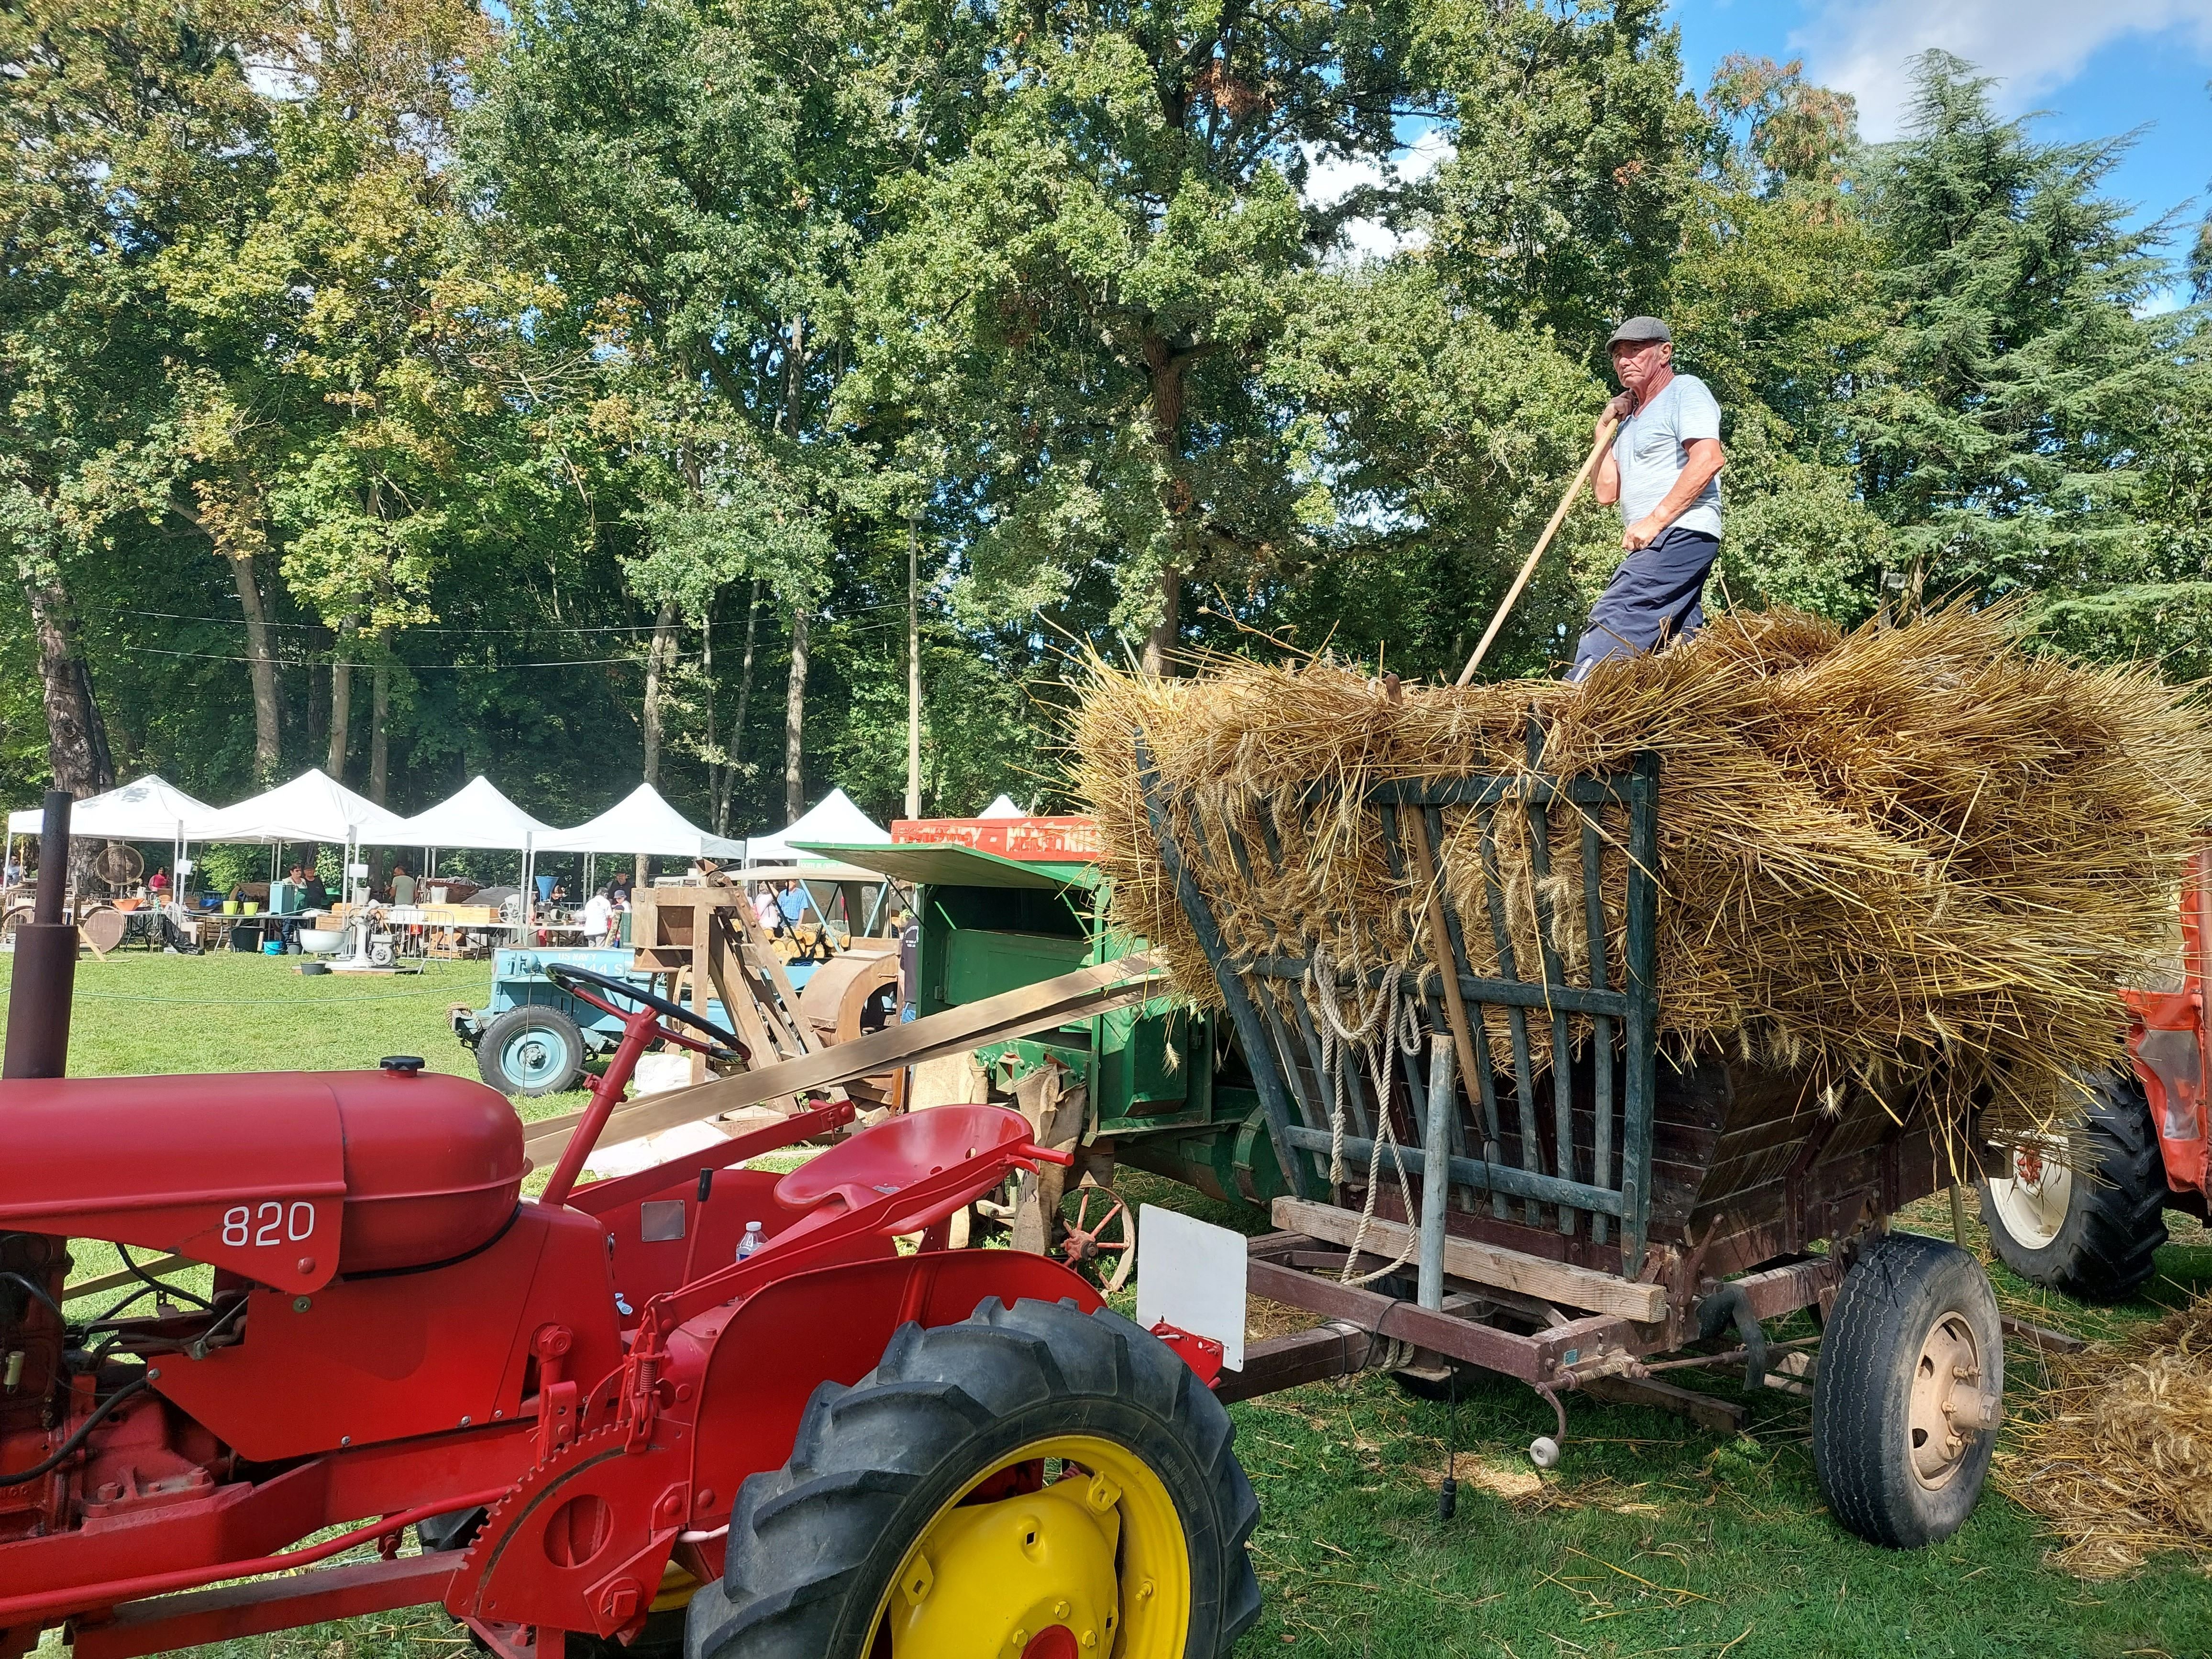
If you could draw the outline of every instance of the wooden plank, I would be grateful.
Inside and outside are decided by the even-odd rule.
[[[1581,1384],[1580,1392],[1612,1402],[1650,1407],[1681,1416],[1709,1431],[1723,1434],[1741,1433],[1749,1423],[1749,1410],[1741,1404],[1654,1379],[1636,1379],[1622,1376],[1593,1378]]]
[[[803,1094],[892,1068],[1141,1003],[1161,991],[1164,978],[1141,953],[1089,967],[882,1030],[799,1059],[655,1096],[611,1114],[599,1143],[611,1146],[670,1127],[713,1118],[781,1096]],[[541,1164],[556,1158],[583,1113],[526,1125],[526,1154]]]
[[[1328,1380],[1359,1371],[1389,1352],[1389,1346],[1369,1331],[1337,1322],[1328,1322],[1303,1332],[1264,1340],[1248,1347],[1242,1371],[1223,1371],[1214,1392],[1224,1404],[1254,1398],[1312,1382]]]
[[[781,1000],[804,1052],[818,1053],[824,1047],[799,1012],[798,995],[773,948],[772,944],[750,905],[741,902],[732,908],[741,931],[758,952],[762,966],[766,969],[771,984]]]
[[[1473,1283],[1500,1286],[1570,1307],[1648,1323],[1665,1317],[1666,1295],[1664,1288],[1463,1238],[1448,1237],[1444,1244],[1447,1274]],[[1355,1212],[1322,1203],[1285,1196],[1275,1199],[1270,1215],[1276,1228],[1297,1231],[1349,1248],[1361,1219]],[[1411,1231],[1401,1224],[1376,1218],[1367,1222],[1365,1246],[1388,1257],[1411,1248]]]

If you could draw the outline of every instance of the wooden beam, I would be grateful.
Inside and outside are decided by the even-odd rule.
[[[1612,1402],[1649,1407],[1681,1416],[1709,1431],[1723,1434],[1741,1433],[1748,1424],[1749,1413],[1746,1406],[1654,1379],[1610,1376],[1589,1379],[1580,1385],[1580,1392]]]
[[[611,1115],[599,1141],[612,1146],[655,1132],[714,1117],[782,1096],[802,1094],[900,1066],[1139,1004],[1160,992],[1163,981],[1149,956],[1135,955],[1090,967],[906,1023],[786,1062],[711,1081],[698,1087],[656,1094]],[[542,1165],[556,1158],[581,1113],[526,1125],[526,1154]]]
[[[1666,1316],[1665,1288],[1467,1239],[1449,1237],[1445,1241],[1445,1272],[1468,1282],[1503,1287],[1567,1307],[1650,1323]],[[1274,1200],[1271,1212],[1274,1225],[1349,1248],[1361,1221],[1357,1212],[1329,1205],[1285,1196]],[[1411,1248],[1412,1232],[1402,1224],[1376,1218],[1367,1221],[1364,1247],[1389,1257]]]

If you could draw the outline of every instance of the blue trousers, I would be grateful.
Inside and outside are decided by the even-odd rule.
[[[1689,636],[1702,626],[1701,592],[1719,550],[1718,537],[1671,526],[1644,548],[1628,553],[1592,610],[1585,631],[1578,641],[1568,680],[1579,683],[1601,660],[1650,653],[1667,639]]]

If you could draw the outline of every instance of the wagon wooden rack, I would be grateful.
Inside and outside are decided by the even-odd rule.
[[[1534,721],[1526,772],[1371,783],[1348,803],[1341,782],[1316,781],[1297,797],[1298,825],[1280,824],[1266,798],[1200,793],[1164,783],[1139,733],[1138,774],[1162,865],[1218,981],[1289,1190],[1273,1205],[1276,1231],[1250,1242],[1249,1291],[1331,1321],[1323,1329],[1261,1345],[1240,1395],[1356,1368],[1346,1333],[1389,1350],[1409,1386],[1443,1386],[1452,1366],[1482,1368],[1525,1382],[1552,1403],[1564,1439],[1566,1391],[1668,1407],[1717,1430],[1741,1425],[1741,1407],[1660,1380],[1674,1368],[1740,1364],[1747,1383],[1814,1393],[1815,1463],[1835,1514],[1861,1535],[1894,1545],[1931,1541],[1964,1521],[1986,1473],[2003,1387],[2002,1335],[1994,1297],[1977,1261],[1949,1243],[1890,1231],[1893,1213],[1950,1182],[1930,1114],[1859,1089],[1826,1099],[1808,1078],[1709,1053],[1683,1063],[1662,1050],[1657,999],[1661,768],[1654,755],[1604,775],[1547,773]],[[1351,976],[1372,998],[1395,978],[1420,1042],[1386,1032],[1385,1089],[1328,1042],[1312,990],[1324,927],[1227,943],[1216,896],[1293,878],[1285,854],[1316,821],[1351,810],[1380,838],[1389,873],[1419,918],[1412,956]],[[1512,927],[1498,832],[1508,813],[1522,818],[1538,950]],[[1830,1351],[1848,1331],[1849,1367],[1822,1376],[1810,1342],[1774,1343],[1763,1322],[1808,1310]],[[1443,848],[1479,848],[1480,913],[1462,916],[1437,866]],[[1552,862],[1571,843],[1581,873],[1579,915],[1553,913],[1569,896]],[[1469,926],[1485,930],[1495,974],[1477,972],[1467,947]]]

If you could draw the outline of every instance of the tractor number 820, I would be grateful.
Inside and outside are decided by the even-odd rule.
[[[309,1201],[294,1201],[289,1207],[279,1200],[264,1200],[257,1206],[246,1205],[234,1206],[224,1212],[221,1237],[223,1244],[233,1248],[247,1246],[270,1247],[307,1240],[314,1228],[314,1207]]]

